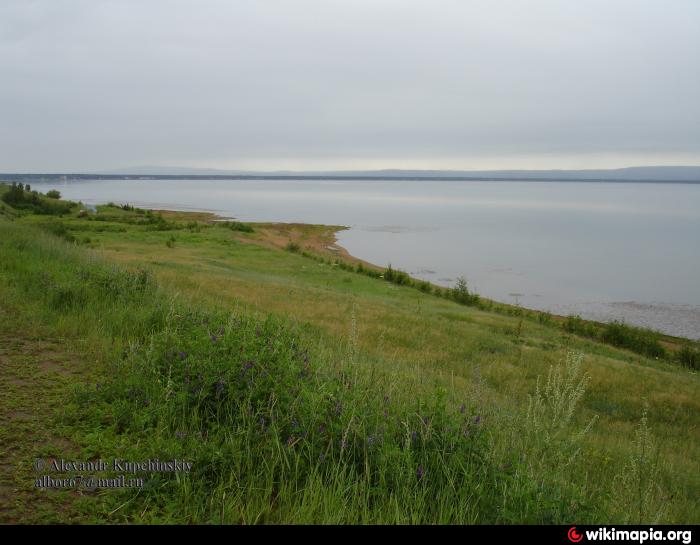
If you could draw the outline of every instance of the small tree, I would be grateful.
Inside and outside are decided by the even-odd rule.
[[[457,280],[456,284],[451,293],[453,299],[457,302],[464,305],[474,305],[478,303],[479,297],[477,294],[469,292],[467,281],[462,275]]]
[[[57,190],[49,190],[46,194],[47,197],[49,198],[56,199],[60,199],[61,197],[61,195],[59,191]]]

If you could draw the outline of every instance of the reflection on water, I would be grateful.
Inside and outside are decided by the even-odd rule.
[[[238,180],[126,180],[122,181],[88,181],[36,184],[38,189],[58,188],[65,197],[90,203],[127,202],[144,207],[211,211],[243,220],[321,223],[351,226],[339,234],[339,242],[353,254],[373,263],[403,268],[417,277],[448,286],[462,274],[481,295],[514,304],[516,292],[519,304],[562,314],[579,313],[583,316],[603,320],[618,319],[700,339],[700,185],[513,182]]]

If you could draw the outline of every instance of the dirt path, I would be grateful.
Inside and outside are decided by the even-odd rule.
[[[58,339],[42,338],[30,332],[11,332],[11,322],[6,322],[0,333],[0,524],[62,523],[77,522],[80,517],[78,504],[81,495],[76,491],[39,490],[35,486],[35,481],[41,474],[34,470],[35,459],[69,458],[77,455],[78,449],[65,435],[55,418],[67,402],[71,386],[85,369],[85,363],[68,354]],[[13,318],[4,312],[1,319]]]

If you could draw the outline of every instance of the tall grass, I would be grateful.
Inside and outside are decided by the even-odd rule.
[[[66,415],[88,457],[183,459],[194,462],[190,474],[148,474],[146,487],[137,493],[129,490],[103,496],[105,507],[99,516],[119,520],[160,522],[293,523],[451,523],[595,521],[612,513],[606,482],[592,486],[580,462],[581,438],[588,428],[575,426],[575,410],[587,386],[580,356],[570,356],[534,393],[528,410],[506,410],[483,405],[479,397],[425,381],[422,373],[364,356],[358,349],[356,325],[344,350],[333,346],[311,333],[278,318],[204,308],[189,308],[158,287],[147,270],[128,270],[107,265],[82,249],[41,231],[0,220],[3,291],[47,323],[52,323],[68,337],[81,338],[102,364],[100,383],[81,387]]]
[[[659,485],[660,462],[659,448],[654,439],[648,426],[647,414],[645,410],[636,429],[633,451],[627,463],[621,470],[614,480],[614,511],[618,519],[627,524],[642,524],[649,523],[656,524],[663,519],[665,512],[664,492]]]
[[[692,369],[696,370],[700,370],[700,349],[694,348],[687,344],[686,344],[677,352],[676,356],[676,360],[683,366]]]

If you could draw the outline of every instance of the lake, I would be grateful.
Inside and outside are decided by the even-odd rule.
[[[128,203],[147,208],[209,211],[246,221],[321,223],[350,226],[339,234],[339,243],[352,254],[377,265],[399,267],[414,276],[445,286],[453,285],[458,276],[465,276],[471,289],[488,298],[564,315],[572,314],[603,321],[615,319],[677,335],[700,339],[700,185],[684,184],[551,182],[266,180],[88,180],[32,184],[41,191],[57,188],[65,198],[91,203]]]

